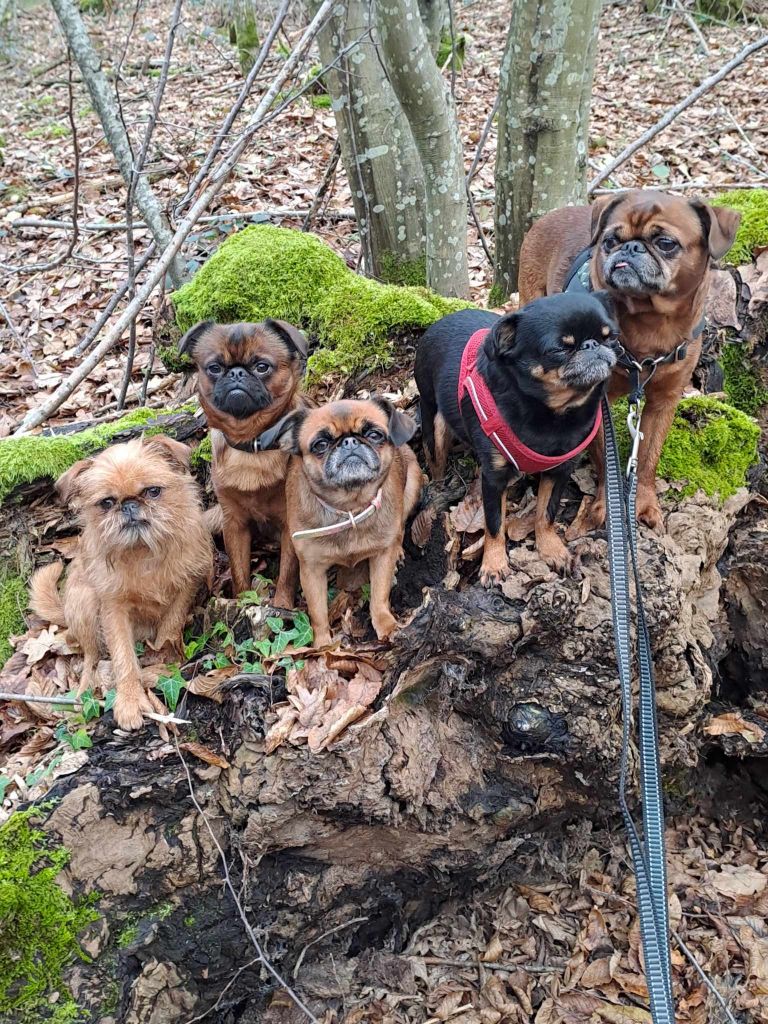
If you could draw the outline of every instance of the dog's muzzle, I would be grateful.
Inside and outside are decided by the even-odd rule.
[[[638,240],[632,240],[625,243],[605,259],[604,270],[606,279],[611,286],[617,290],[628,293],[645,294],[661,290],[665,282],[663,274],[659,265],[644,243]]]
[[[598,341],[590,339],[582,343],[579,349],[570,359],[561,372],[561,379],[568,385],[581,389],[588,389],[607,380],[616,362],[616,354],[612,349]]]
[[[213,393],[213,401],[217,409],[238,419],[244,419],[269,406],[271,402],[271,395],[259,378],[255,377],[242,367],[233,367],[217,381]]]
[[[342,437],[326,458],[324,470],[326,478],[336,486],[353,487],[373,480],[379,473],[381,464],[378,455],[368,444],[354,436]]]

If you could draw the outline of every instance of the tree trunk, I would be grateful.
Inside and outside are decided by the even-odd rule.
[[[343,60],[340,67],[332,69],[324,76],[331,96],[339,138],[361,238],[365,272],[370,276],[400,284],[425,284],[424,191],[423,172],[409,123],[398,102],[376,49],[370,38],[366,37]],[[346,0],[337,6],[318,38],[322,64],[330,64],[344,47],[360,39],[372,26],[372,6],[365,0]]]
[[[467,255],[467,206],[462,148],[453,103],[432,53],[417,0],[377,0],[376,8],[383,60],[395,93],[410,124],[424,173],[426,206],[426,244],[427,284],[442,295],[465,297],[469,294]]]
[[[372,958],[393,956],[444,900],[515,879],[520,854],[567,835],[571,823],[615,821],[620,734],[620,698],[613,651],[605,541],[595,540],[584,551],[584,580],[561,579],[548,572],[529,545],[512,549],[513,575],[505,595],[471,586],[459,592],[435,585],[409,625],[396,637],[384,690],[373,715],[342,735],[330,750],[312,754],[306,746],[281,746],[266,755],[263,736],[273,716],[269,704],[284,697],[277,679],[232,687],[220,705],[187,696],[180,712],[194,723],[195,740],[226,758],[227,768],[205,766],[188,754],[197,796],[225,852],[252,925],[289,979],[304,946],[323,938],[305,958],[295,986],[319,1017],[353,988],[368,984]],[[67,980],[80,1006],[102,1020],[109,990],[113,1017],[125,1022],[174,1024],[210,1010],[230,982],[226,997],[242,1021],[264,1021],[271,983],[260,971],[228,894],[222,890],[217,851],[190,800],[185,775],[172,747],[160,744],[151,730],[116,743],[105,722],[99,726],[88,762],[76,776],[58,780],[49,796],[58,798],[45,829],[73,853],[64,877],[75,892],[99,890],[102,919],[85,946],[94,962],[73,967]],[[640,558],[658,682],[662,763],[666,777],[697,767],[701,744],[713,679],[712,666],[738,643],[721,600],[720,559],[746,499],[743,493],[719,508],[714,502],[687,500],[669,516],[666,538],[640,531]],[[448,567],[425,555],[402,568],[394,601],[401,614],[410,593],[419,601],[426,561],[438,575]],[[428,550],[447,558],[445,529],[438,520]],[[759,550],[763,588],[768,571],[764,544]]]
[[[76,60],[96,111],[127,188],[132,184],[134,162],[131,146],[119,116],[114,94],[101,68],[101,61],[91,42],[75,0],[51,0],[69,47]],[[166,217],[145,176],[139,175],[135,187],[135,203],[162,252],[171,241],[172,233]],[[187,276],[182,258],[177,254],[169,266],[168,273],[175,288],[179,288]]]
[[[253,66],[260,47],[260,43],[254,3],[250,0],[236,0],[229,7],[227,15],[230,19],[230,41],[237,46],[239,62],[242,74],[246,77]]]
[[[555,207],[586,202],[587,132],[600,0],[520,0],[514,4],[500,75],[499,133],[496,166],[495,239],[495,273],[491,304],[502,303],[517,287],[519,251],[524,235],[534,220]]]

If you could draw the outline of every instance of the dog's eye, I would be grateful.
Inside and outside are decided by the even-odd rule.
[[[663,253],[670,254],[679,248],[679,243],[673,238],[665,236],[661,236],[654,241],[658,249]]]
[[[604,238],[602,245],[605,251],[609,252],[613,249],[619,244],[619,240],[616,234],[612,233]]]
[[[112,497],[108,497],[103,499],[99,502],[100,507],[105,511],[110,510],[116,504],[116,500]]]
[[[364,436],[371,441],[375,443],[380,443],[385,440],[385,436],[383,432],[377,429],[373,428],[365,431]]]
[[[144,497],[153,498],[157,498],[161,495],[162,491],[162,487],[158,486],[151,486],[144,489],[142,493]]]
[[[320,455],[324,453],[328,450],[329,446],[329,442],[324,439],[319,439],[313,443],[310,449],[312,453],[316,455]]]
[[[212,377],[218,377],[222,372],[222,366],[215,362],[208,365],[206,369],[208,374]]]
[[[261,375],[265,375],[269,373],[272,369],[271,365],[267,362],[262,360],[255,363],[254,368],[257,374]]]

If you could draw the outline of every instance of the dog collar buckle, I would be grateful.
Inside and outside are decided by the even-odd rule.
[[[244,442],[236,442],[232,440],[225,434],[223,434],[225,440],[228,446],[236,450],[252,454],[257,453],[261,450],[259,446],[259,438],[257,437]]]

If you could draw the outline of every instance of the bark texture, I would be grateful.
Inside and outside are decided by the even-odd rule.
[[[370,33],[375,17],[372,6],[367,0],[347,0],[336,6],[318,40],[322,63],[328,66],[345,47],[359,40],[357,47],[342,58],[341,66],[330,70],[325,76],[330,95],[362,243],[365,270],[368,275],[398,283],[415,284],[425,282],[424,181],[421,164],[409,122],[398,102]]]
[[[218,705],[187,696],[182,713],[193,720],[197,740],[224,755],[229,768],[192,763],[195,791],[228,857],[252,924],[283,971],[290,975],[306,943],[312,943],[294,985],[319,1016],[346,996],[374,979],[382,961],[395,956],[444,898],[518,877],[525,855],[546,839],[566,841],[569,824],[615,817],[621,704],[612,647],[605,542],[593,539],[583,552],[584,580],[562,580],[549,573],[530,546],[515,547],[505,593],[435,587],[397,638],[384,693],[371,716],[346,732],[330,751],[312,755],[306,747],[283,746],[266,756],[263,743],[272,701],[282,698],[275,684],[237,686]],[[75,891],[99,889],[103,918],[86,939],[93,962],[74,967],[68,979],[79,1004],[98,1020],[174,1024],[211,1009],[222,994],[239,1021],[266,1021],[269,987],[239,922],[221,883],[216,849],[193,806],[176,752],[149,732],[116,741],[103,721],[88,763],[75,777],[58,780],[52,794],[60,798],[45,827],[73,852],[65,880]],[[689,499],[670,515],[666,537],[641,533],[640,548],[659,689],[664,776],[697,767],[715,666],[740,643],[722,596],[720,560],[732,531],[751,528],[744,492],[722,507]],[[423,557],[402,569],[395,604],[400,608],[425,580]],[[768,567],[764,546],[755,552],[764,590]],[[439,520],[430,550],[446,551]]]
[[[470,293],[467,260],[467,204],[462,150],[454,106],[445,82],[436,64],[420,12],[418,0],[377,0],[375,7],[381,42],[382,57],[396,96],[410,124],[423,169],[425,187],[427,284],[442,295],[465,297]]]
[[[113,91],[101,68],[101,60],[91,43],[77,4],[74,0],[51,0],[68,45],[79,67],[108,142],[128,189],[133,179],[134,160],[129,140],[120,119]],[[165,249],[172,240],[172,232],[166,217],[145,176],[138,176],[135,185],[135,203],[160,249]],[[185,281],[184,263],[178,255],[173,258],[168,270],[173,286],[177,288]]]
[[[504,301],[517,287],[519,250],[525,233],[533,221],[553,208],[586,202],[587,132],[600,0],[521,0],[514,5],[500,72],[500,99],[496,169],[494,301]]]

